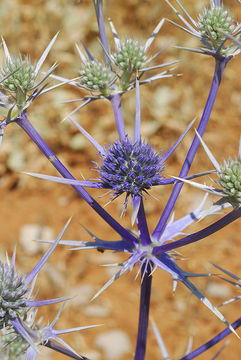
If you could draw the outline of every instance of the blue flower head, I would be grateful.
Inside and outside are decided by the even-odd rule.
[[[127,136],[122,140],[116,140],[113,145],[109,146],[104,154],[100,154],[102,161],[102,165],[98,165],[97,167],[101,181],[104,187],[113,189],[115,198],[123,193],[127,193],[127,197],[141,195],[142,191],[146,192],[149,189],[154,185],[159,185],[161,180],[164,176],[160,174],[164,170],[164,166],[162,158],[158,152],[155,152],[153,146],[141,140],[142,139],[136,141],[132,140]]]
[[[162,173],[164,169],[166,161],[180,143],[193,124],[194,120],[189,124],[185,130],[173,145],[164,153],[155,151],[153,146],[141,139],[140,129],[141,125],[139,83],[138,78],[136,81],[136,112],[134,128],[134,135],[132,140],[127,134],[122,136],[111,145],[103,147],[81,126],[76,122],[73,118],[69,117],[73,123],[78,129],[92,144],[97,150],[102,162],[100,165],[96,162],[96,168],[99,173],[97,181],[86,180],[82,181],[62,178],[39,174],[27,173],[29,174],[44,179],[71,185],[80,185],[86,187],[108,189],[113,193],[113,199],[126,192],[126,197],[122,214],[126,211],[128,197],[132,197],[133,210],[132,223],[134,222],[143,196],[143,192],[147,192],[153,186],[168,184],[173,183],[173,179],[166,179]]]

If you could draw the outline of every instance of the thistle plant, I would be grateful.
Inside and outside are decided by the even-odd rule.
[[[26,172],[34,177],[72,186],[74,190],[114,232],[116,237],[110,240],[100,239],[97,234],[98,229],[85,229],[92,240],[61,240],[69,221],[55,240],[44,240],[52,245],[28,276],[20,276],[15,269],[15,251],[10,262],[7,257],[6,264],[0,263],[1,288],[0,293],[0,327],[2,331],[2,358],[9,360],[13,358],[35,360],[39,350],[39,345],[43,345],[75,359],[88,359],[78,354],[58,335],[84,329],[80,327],[56,331],[55,326],[64,306],[49,325],[43,326],[35,320],[37,307],[58,302],[65,302],[69,297],[38,301],[33,296],[34,280],[46,261],[58,245],[68,246],[73,250],[92,249],[126,254],[126,259],[120,263],[107,265],[121,267],[93,296],[94,300],[125,273],[137,269],[136,279],[140,274],[140,299],[138,327],[134,360],[145,360],[148,337],[149,311],[151,304],[152,278],[157,270],[168,273],[173,281],[173,293],[181,282],[225,327],[224,331],[192,352],[190,346],[182,359],[193,359],[231,333],[239,337],[236,330],[241,324],[240,318],[231,323],[229,314],[225,317],[221,311],[191,279],[202,277],[216,277],[217,274],[202,271],[195,273],[186,270],[177,263],[187,255],[178,253],[177,249],[207,238],[226,226],[241,217],[241,143],[238,157],[233,160],[230,156],[221,166],[216,160],[202,138],[208,125],[226,67],[232,58],[240,53],[239,43],[241,27],[227,8],[217,0],[210,0],[209,8],[205,6],[195,21],[178,0],[174,0],[185,16],[180,13],[169,0],[165,0],[185,26],[167,20],[201,41],[201,49],[183,48],[191,51],[212,56],[215,61],[213,78],[204,109],[195,134],[180,168],[179,174],[170,174],[168,167],[169,158],[194,124],[193,119],[169,149],[164,149],[160,140],[158,148],[154,148],[151,141],[142,132],[141,95],[140,86],[160,79],[163,83],[166,77],[175,77],[171,69],[143,79],[145,73],[167,66],[172,66],[176,61],[151,66],[149,62],[162,53],[162,49],[151,55],[149,49],[154,39],[165,24],[165,18],[161,19],[146,42],[127,35],[124,41],[120,39],[111,19],[109,23],[114,39],[114,52],[106,34],[102,0],[93,0],[103,52],[103,60],[96,59],[84,44],[83,50],[76,44],[76,48],[81,60],[79,74],[73,79],[52,75],[55,65],[39,80],[40,69],[56,39],[56,34],[36,64],[32,64],[28,55],[11,56],[4,40],[3,47],[6,59],[2,66],[1,93],[1,104],[3,118],[0,128],[2,138],[6,126],[15,123],[26,133],[62,177]],[[98,176],[93,179],[82,180],[76,179],[48,145],[29,120],[29,105],[39,96],[66,83],[91,94],[71,101],[82,101],[80,105],[66,117],[98,151],[92,169]],[[116,129],[116,140],[100,144],[75,118],[82,107],[97,99],[109,101],[112,107]],[[211,207],[205,208],[207,196],[191,212],[185,211],[183,215],[176,218],[174,213],[177,200],[182,198],[181,190],[185,182],[221,198]],[[123,216],[117,219],[90,194],[88,188],[99,189],[101,197],[103,189],[107,189],[111,200],[119,201],[121,195],[125,196],[122,215],[128,216],[127,205],[132,209],[128,227],[122,225]],[[155,225],[144,209],[154,187],[163,187],[172,185],[171,195],[165,204],[162,200],[163,210]],[[215,169],[189,175],[189,171],[201,143]],[[122,112],[122,95],[128,95],[134,88],[136,97],[136,108],[131,128],[127,128]],[[219,188],[203,185],[191,180],[214,172],[218,179],[214,181]],[[238,282],[218,276],[240,288],[240,279],[217,265],[218,269]],[[155,325],[154,330],[164,357],[169,357]],[[200,222],[203,218],[212,219],[215,214],[220,218],[207,226]],[[44,83],[47,78],[58,80],[58,84],[48,87]],[[190,234],[189,226],[195,223],[202,228]]]

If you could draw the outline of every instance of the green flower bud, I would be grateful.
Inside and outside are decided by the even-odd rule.
[[[201,34],[202,39],[212,44],[214,49],[218,49],[223,43],[226,39],[226,36],[219,31],[218,28],[231,35],[235,27],[233,24],[233,16],[230,12],[229,9],[225,9],[221,6],[216,5],[212,1],[210,9],[204,8],[203,13],[199,15],[198,20],[198,24],[197,26]]]
[[[241,160],[240,158],[233,160],[229,157],[228,161],[224,161],[224,166],[220,167],[220,171],[218,173],[218,178],[219,176],[218,182],[219,184],[223,189],[224,194],[230,198],[233,203],[237,204],[241,204]]]
[[[28,292],[28,288],[25,284],[24,278],[19,276],[15,269],[11,265],[0,263],[0,277],[1,281],[0,296],[0,329],[9,324],[9,319],[11,319],[23,314],[27,311],[27,304],[26,293]]]
[[[97,91],[106,94],[113,83],[115,79],[115,75],[114,74],[109,67],[105,66],[103,63],[96,60],[92,60],[90,61],[86,61],[86,62],[82,64],[82,69],[80,72],[81,77],[80,82],[81,86],[91,91]]]
[[[19,89],[25,94],[33,88],[36,79],[35,66],[32,65],[29,56],[27,56],[23,59],[20,53],[19,57],[14,57],[10,60],[6,61],[2,68],[2,77],[6,76],[14,71],[19,68],[16,72],[7,78],[1,85],[7,90],[14,93],[18,93]]]
[[[129,39],[128,38],[124,41],[120,41],[119,49],[113,54],[113,58],[115,63],[121,70],[131,72],[135,72],[141,69],[147,59],[145,55],[145,50],[144,46],[142,46],[140,41],[139,40]]]

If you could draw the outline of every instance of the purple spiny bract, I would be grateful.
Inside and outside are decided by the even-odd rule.
[[[149,189],[154,185],[158,185],[164,176],[160,175],[164,168],[164,165],[160,153],[155,152],[152,146],[141,140],[135,141],[130,140],[127,135],[124,140],[116,140],[115,143],[106,149],[106,155],[101,155],[102,161],[102,165],[97,167],[99,171],[100,178],[104,185],[109,188],[114,190],[114,196],[118,196],[125,192],[129,195],[136,196],[141,194],[141,192]]]

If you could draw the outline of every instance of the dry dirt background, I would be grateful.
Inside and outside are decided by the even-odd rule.
[[[90,238],[80,225],[85,226],[102,239],[116,239],[115,235],[69,187],[45,182],[25,176],[22,171],[40,172],[56,175],[55,171],[38,150],[14,124],[7,128],[0,154],[0,193],[1,199],[0,216],[1,220],[0,253],[11,252],[17,243],[17,267],[27,273],[42,256],[43,249],[30,257],[19,243],[20,230],[24,224],[39,224],[53,228],[56,236],[70,216],[74,216],[65,236],[66,239],[86,240]],[[83,41],[96,56],[102,54],[97,39],[97,29],[92,1],[51,0],[43,1],[0,0],[0,29],[12,53],[30,53],[33,60],[37,60],[46,45],[56,32],[60,31],[58,39],[46,62],[45,69],[56,61],[60,64],[56,73],[68,77],[77,77],[80,61],[73,43]],[[215,62],[210,58],[174,49],[170,46],[157,60],[163,62],[177,58],[181,60],[175,71],[183,75],[177,78],[158,82],[141,88],[142,102],[142,132],[144,137],[151,140],[157,150],[168,149],[194,117],[200,118],[207,96]],[[133,359],[137,326],[139,289],[140,279],[135,280],[135,268],[131,273],[124,275],[92,304],[99,305],[108,310],[109,316],[91,317],[85,314],[89,300],[76,297],[66,307],[58,324],[59,328],[96,324],[105,326],[64,337],[76,350],[97,360],[106,359],[102,351],[95,346],[96,336],[111,329],[122,329],[130,338],[133,347],[121,360]],[[179,359],[184,353],[189,337],[194,335],[194,349],[223,329],[223,325],[185,288],[180,284],[173,296],[171,277],[157,270],[154,276],[151,304],[151,316],[156,322],[172,359]],[[82,174],[87,178],[93,176],[90,168],[96,157],[95,151],[83,137],[67,122],[60,122],[73,108],[73,104],[60,104],[63,100],[81,97],[83,92],[67,86],[40,98],[29,110],[30,119],[50,146],[78,179]],[[66,248],[59,246],[38,278],[39,298],[78,295],[78,286],[91,285],[96,292],[111,276],[101,264],[123,261],[125,257],[120,255],[85,251],[71,252]],[[240,56],[230,61],[204,138],[218,160],[237,155],[240,132],[241,104],[240,97],[241,91],[240,74],[241,67]],[[182,262],[182,267],[192,272],[205,272],[214,271],[211,261],[241,276],[240,257],[240,222],[236,222],[214,236],[181,250],[187,260]],[[105,14],[113,19],[121,37],[134,35],[142,39],[147,38],[161,17],[166,16],[175,19],[174,15],[163,1],[151,0],[105,0]],[[113,116],[109,104],[99,101],[81,110],[76,117],[81,123],[102,145],[116,138]],[[167,45],[195,46],[196,42],[187,35],[167,23],[156,38],[152,51]],[[159,200],[149,199],[146,203],[150,230],[154,228],[171,191],[171,186],[151,191]],[[176,207],[176,218],[195,208],[203,197],[201,193],[185,185]],[[191,131],[168,162],[167,174],[177,174],[194,135]],[[123,111],[127,128],[132,129],[135,111],[134,92],[123,96]],[[232,335],[229,344],[220,355],[220,359],[237,360],[241,358],[241,342]],[[147,350],[147,359],[156,360],[162,357],[150,326]],[[193,165],[191,173],[212,168],[201,148]],[[223,313],[231,323],[240,316],[240,303],[236,302],[223,308]],[[206,294],[214,282],[223,285],[217,279],[194,279],[195,284]],[[200,9],[204,2],[183,0],[184,5],[194,16]],[[122,204],[119,199],[106,207],[118,220]],[[39,314],[50,320],[54,317],[59,306],[42,308]],[[234,1],[225,1],[240,18],[241,5]],[[199,223],[188,231],[194,231],[215,220],[213,218]],[[203,355],[199,359],[210,359],[220,346]],[[217,295],[210,298],[216,305],[225,300]],[[125,227],[130,227],[128,212],[121,222]],[[226,285],[225,289],[230,291],[230,297],[238,295],[238,291]],[[52,359],[64,359],[64,356],[52,354]],[[107,201],[107,196],[98,200],[104,205]],[[98,197],[101,193],[92,191],[93,196]],[[48,351],[42,358],[50,356]]]

